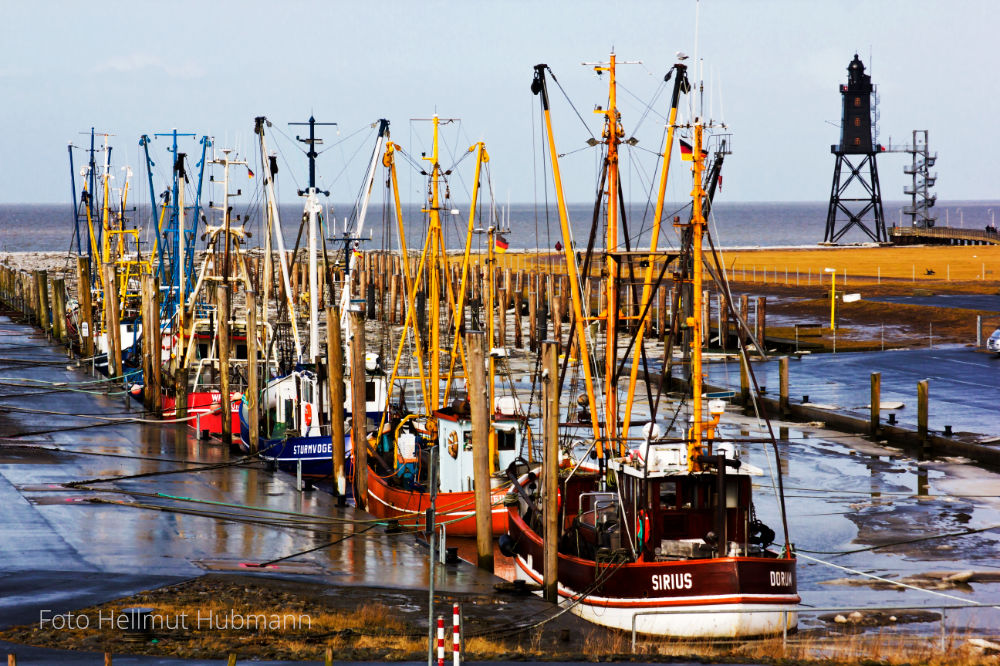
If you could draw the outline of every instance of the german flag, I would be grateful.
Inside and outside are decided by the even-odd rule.
[[[495,251],[500,254],[505,253],[509,247],[509,243],[503,236],[497,235],[495,239]]]
[[[693,161],[693,149],[691,144],[680,138],[679,144],[680,142],[681,159],[684,161]],[[708,153],[703,148],[702,153],[702,157],[706,157]]]

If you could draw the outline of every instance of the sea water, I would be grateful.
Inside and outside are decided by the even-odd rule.
[[[814,247],[824,240],[828,204],[824,202],[716,202],[709,221],[714,240],[720,247]],[[80,248],[86,253],[87,221],[84,215],[77,221],[73,205],[63,204],[0,204],[0,251],[77,251],[76,229],[81,233]],[[511,250],[552,250],[563,243],[559,215],[554,201],[494,207],[480,206],[474,219],[473,250],[484,250],[487,242],[486,230],[490,225],[500,229]],[[982,229],[991,223],[1000,207],[1000,201],[945,202],[936,207],[939,227]],[[394,211],[380,202],[371,202],[362,233],[361,249],[399,248],[399,237]],[[624,228],[628,229],[631,248],[648,247],[653,215],[652,205],[633,203],[625,205],[620,242],[625,249]],[[330,239],[354,234],[358,224],[353,205],[324,203],[324,236]],[[468,205],[456,204],[441,210],[441,222],[447,248],[463,248],[469,224]],[[594,218],[594,204],[569,204],[568,212],[575,245],[581,249],[587,247]],[[404,206],[404,228],[407,246],[413,249],[424,246],[428,221],[418,205]],[[305,246],[305,233],[298,237],[303,208],[295,203],[280,206],[283,236],[288,249]],[[263,245],[259,204],[248,210],[241,210],[241,202],[233,201],[234,213],[252,234],[248,244],[252,247]],[[147,206],[127,211],[127,227],[140,227],[143,248],[152,249],[152,216]],[[905,202],[885,202],[884,211],[887,227],[909,224],[909,218],[900,214]],[[685,221],[690,216],[690,203],[667,203],[663,216],[668,223],[676,216]],[[843,244],[870,242],[870,238],[855,227],[839,241]],[[670,225],[661,232],[661,247],[677,247],[677,233]],[[598,217],[595,247],[602,247],[606,221],[602,214]],[[209,224],[218,224],[217,211],[203,211]],[[197,248],[204,245],[200,238],[204,222],[198,228]],[[327,244],[328,248],[344,246],[342,241]],[[189,231],[193,215],[187,215]]]

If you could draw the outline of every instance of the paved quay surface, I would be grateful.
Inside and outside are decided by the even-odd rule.
[[[242,564],[265,562],[342,539],[341,543],[287,560],[266,573],[324,585],[427,589],[427,550],[410,535],[386,534],[367,513],[338,505],[332,496],[318,491],[295,492],[293,476],[273,472],[260,462],[242,462],[219,445],[197,441],[185,425],[103,421],[93,418],[142,418],[137,402],[128,414],[121,395],[104,395],[90,377],[32,328],[0,315],[0,502],[5,509],[0,524],[0,627],[37,622],[42,608],[61,613],[214,572],[255,573]],[[438,567],[435,587],[446,593],[491,593],[495,578],[465,563]],[[59,484],[91,480],[84,487],[67,489]],[[144,659],[133,663],[183,663],[176,660]],[[38,653],[18,646],[18,654]],[[58,663],[76,663],[59,656]]]

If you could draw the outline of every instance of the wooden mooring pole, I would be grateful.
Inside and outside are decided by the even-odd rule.
[[[351,334],[351,382],[352,404],[352,451],[354,462],[354,488],[356,505],[362,509],[367,508],[367,481],[368,465],[367,461],[366,414],[365,340],[364,313],[353,309],[350,314]]]
[[[471,409],[474,484],[476,527],[477,561],[478,567],[492,573],[494,568],[492,529],[491,482],[489,467],[490,448],[489,444],[490,434],[489,414],[485,370],[484,336],[482,332],[467,332],[466,337],[466,348],[468,356],[468,393]]]
[[[219,366],[221,410],[222,426],[222,442],[227,447],[232,445],[232,418],[230,384],[230,363],[231,329],[229,301],[230,293],[229,284],[217,286],[217,337]]]
[[[345,500],[347,491],[346,466],[345,411],[344,356],[339,306],[326,307],[327,337],[327,353],[330,401],[333,477],[334,489],[340,499]]]
[[[918,433],[921,439],[926,441],[928,434],[928,417],[929,387],[928,380],[922,380],[917,383],[918,402],[917,409]]]
[[[543,489],[544,506],[543,513],[543,597],[552,604],[558,602],[558,507],[559,457],[558,436],[559,414],[558,361],[558,343],[547,339],[542,345],[544,376],[543,380],[544,402],[543,428],[544,432]]]
[[[81,345],[85,358],[92,358],[94,354],[94,338],[93,315],[90,279],[90,257],[77,257],[77,292],[79,305]]]
[[[247,403],[246,408],[248,419],[248,447],[250,455],[256,455],[259,449],[260,427],[259,419],[260,415],[259,403],[260,393],[260,379],[258,355],[257,320],[257,301],[255,292],[249,289],[246,293],[247,321],[247,329],[246,333],[248,366],[247,370],[248,382],[246,397]]]
[[[877,372],[872,372],[870,376],[870,434],[873,438],[878,436],[880,427],[880,395],[881,373]]]

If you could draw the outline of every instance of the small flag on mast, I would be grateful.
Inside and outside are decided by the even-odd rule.
[[[691,144],[682,139],[678,140],[680,144],[681,158],[684,161],[693,161],[693,149]],[[708,153],[706,150],[702,149],[702,157],[706,157]]]
[[[247,168],[248,178],[252,179],[253,177],[254,179],[254,173],[249,167]]]
[[[681,138],[680,142],[681,159],[684,161],[693,161],[692,149],[692,145],[688,143]]]
[[[508,241],[501,235],[497,235],[495,239],[495,249],[497,253],[502,254],[506,252],[509,247]]]

